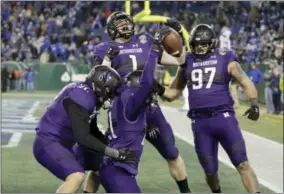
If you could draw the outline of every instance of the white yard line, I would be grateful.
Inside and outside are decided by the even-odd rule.
[[[10,148],[17,147],[20,142],[23,135],[22,133],[18,132],[13,132],[9,142],[7,145],[1,146],[3,148]]]
[[[251,164],[255,171],[261,184],[275,192],[279,193],[283,193],[283,145],[279,143],[275,142],[245,131],[243,131],[243,135],[245,140],[249,159]],[[194,145],[193,136],[191,129],[191,125],[190,121],[187,117],[185,112],[181,112],[176,109],[162,106],[163,113],[173,128],[175,135],[179,138],[192,145]],[[219,148],[219,161],[234,169],[235,169],[231,163],[226,153],[220,145]]]
[[[25,115],[21,120],[23,122],[35,122],[36,120],[33,116],[33,114],[36,110],[40,104],[40,101],[35,101],[34,103]]]

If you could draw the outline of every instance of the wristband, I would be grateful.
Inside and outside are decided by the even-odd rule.
[[[115,149],[111,148],[107,146],[105,149],[104,153],[105,155],[110,157],[113,158],[118,158],[119,154],[119,151]]]
[[[250,102],[250,106],[254,107],[258,107],[258,102],[257,98],[252,98],[248,101]]]
[[[160,84],[157,84],[157,93],[160,97],[161,96],[163,95],[165,91],[165,87]]]

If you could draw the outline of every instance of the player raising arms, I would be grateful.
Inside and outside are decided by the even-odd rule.
[[[96,46],[94,52],[96,64],[106,63],[108,62],[110,66],[117,70],[123,79],[128,74],[138,69],[142,70],[149,57],[153,38],[147,33],[134,34],[135,25],[131,16],[121,11],[111,13],[107,21],[107,31],[112,41],[102,43]],[[186,170],[183,160],[180,156],[178,150],[175,145],[175,140],[172,129],[162,113],[161,109],[157,103],[157,107],[147,111],[147,125],[150,127],[158,127],[159,131],[159,136],[156,138],[151,138],[148,134],[146,138],[159,152],[166,160],[168,164],[171,176],[175,179],[181,192],[185,193],[190,191],[188,187]],[[183,53],[176,53],[177,57],[173,57],[165,52],[158,58],[159,64],[180,64],[184,63],[185,48]],[[175,20],[170,19],[166,24],[174,28],[176,31],[181,32],[181,25]],[[114,50],[107,52],[108,49],[112,44],[119,48],[119,51]],[[121,52],[116,57],[112,54],[117,52]]]
[[[58,178],[64,181],[56,193],[72,193],[77,192],[84,177],[84,169],[83,164],[81,164],[73,151],[73,146],[76,142],[83,148],[95,154],[98,152],[106,155],[116,160],[124,162],[135,160],[135,153],[126,148],[117,149],[108,147],[90,133],[89,118],[96,106],[100,106],[104,101],[112,97],[116,91],[121,85],[121,79],[118,73],[110,67],[101,65],[93,68],[89,73],[85,82],[82,82],[70,84],[63,88],[41,118],[36,129],[36,137],[33,146],[33,150],[34,156],[38,162]],[[102,158],[98,155],[97,159],[94,155],[92,162],[99,167]]]
[[[142,154],[145,135],[146,119],[146,108],[149,104],[148,101],[153,91],[154,78],[155,68],[157,64],[157,60],[161,52],[161,48],[158,39],[153,44],[153,49],[150,49],[148,57],[148,61],[144,67],[143,74],[141,70],[137,70],[126,75],[125,80],[125,84],[120,88],[118,93],[112,103],[108,113],[109,125],[108,135],[109,139],[109,146],[114,149],[118,149],[123,147],[127,147],[136,152],[137,161],[131,161],[133,162],[123,163],[114,160],[108,156],[104,157],[102,165],[99,172],[101,182],[107,193],[139,193],[141,192],[135,177],[137,175],[140,158]]]
[[[257,91],[253,84],[243,71],[233,52],[229,50],[216,49],[217,45],[217,39],[215,34],[211,27],[205,24],[199,24],[191,31],[190,38],[191,53],[187,55],[185,64],[179,68],[176,76],[169,88],[165,88],[159,85],[159,94],[170,101],[176,99],[187,85],[189,93],[188,102],[189,100],[190,110],[187,116],[192,119],[192,128],[194,136],[195,148],[198,158],[206,175],[206,180],[213,193],[220,193],[221,189],[218,174],[218,143],[220,143],[227,153],[231,161],[238,171],[241,177],[244,186],[248,192],[258,192],[258,184],[256,176],[248,161],[245,144],[233,107],[233,101],[229,92],[229,86],[231,78],[235,78],[244,89],[250,101],[250,108],[244,113],[252,120],[258,120],[259,116],[259,110],[257,98]]]

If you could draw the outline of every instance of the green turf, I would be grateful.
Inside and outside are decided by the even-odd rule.
[[[35,135],[31,134],[25,134],[21,142],[20,147],[14,148],[2,148],[2,192],[23,192],[27,193],[36,192],[54,192],[61,183],[57,179],[35,161],[32,154],[32,141]],[[147,143],[145,145],[145,150],[142,157],[138,179],[139,184],[143,192],[179,192],[176,185],[169,175],[166,162],[164,161],[152,146]],[[204,176],[195,154],[193,147],[182,140],[177,139],[177,145],[186,164],[187,168],[189,183],[193,192],[210,192],[203,178]],[[224,192],[237,193],[244,192],[239,176],[236,171],[220,163],[219,163],[221,182]],[[48,104],[48,102],[42,102],[34,114],[35,117],[40,117]],[[100,123],[105,126],[107,125],[106,115],[104,111],[102,111],[98,118]],[[267,188],[261,187],[261,191],[264,193],[272,193]],[[105,192],[102,188],[98,191]],[[54,95],[50,95],[50,99],[52,99]],[[37,96],[43,96],[41,93]]]
[[[243,116],[243,114],[246,110],[248,106],[244,104],[242,104],[239,109],[236,110],[236,112],[237,118],[242,129],[244,130],[255,134],[272,140],[283,144],[283,118],[279,116],[276,116],[265,114],[263,110],[261,113],[260,118],[258,121],[252,121]],[[176,108],[180,108],[183,106],[183,102],[178,100],[170,103],[164,101],[160,101],[160,104]]]
[[[32,193],[39,192],[44,193],[49,192],[49,193],[53,192],[57,189],[61,182],[52,175],[44,168],[37,163],[34,158],[32,152],[32,142],[35,134],[25,134],[20,144],[20,147],[12,148],[2,148],[2,193],[10,192],[17,193]],[[139,170],[138,181],[143,192],[148,192],[152,193],[159,192],[163,192],[167,193],[174,192],[178,192],[177,186],[168,173],[167,164],[150,144],[146,142]],[[177,147],[178,147],[187,167],[188,179],[192,191],[197,192],[208,193],[210,192],[203,178],[203,173],[194,152],[193,147],[181,140],[177,140]],[[220,163],[219,165],[220,169],[221,184],[224,192],[231,193],[244,193],[244,191],[239,176],[236,171]],[[261,191],[264,193],[272,193],[269,189],[261,187]],[[104,192],[103,188],[101,187],[99,192]]]
[[[268,115],[262,112],[261,114],[261,118],[256,122],[249,120],[243,116],[242,115],[245,111],[247,107],[246,105],[241,105],[241,107],[236,111],[239,122],[242,129],[244,130],[255,134],[272,140],[283,144],[283,118],[278,116],[274,116]],[[37,92],[31,95],[26,93],[23,96],[23,93],[8,93],[3,95],[4,98],[17,98],[20,96],[23,98],[37,98],[41,99],[44,98],[52,100],[57,93],[53,91],[50,92]],[[170,103],[164,101],[160,101],[160,104],[176,108],[180,108],[183,106],[183,102],[179,100]],[[35,117],[39,118],[45,110],[45,105],[46,107],[49,103],[47,102],[41,102],[41,104],[34,114]]]
[[[38,119],[42,116],[46,109],[50,104],[50,102],[40,102],[40,104],[36,110],[35,111],[34,113],[33,111],[33,116]]]
[[[58,92],[59,91],[36,91],[33,93],[21,92],[16,92],[12,91],[14,92],[2,93],[2,98],[6,99],[13,98],[19,98],[23,99],[27,98],[38,99],[51,99],[55,97]]]

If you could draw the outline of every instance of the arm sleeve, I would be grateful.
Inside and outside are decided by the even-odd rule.
[[[228,53],[227,52],[228,60],[228,64],[233,61],[234,61],[238,62],[238,59],[236,54],[233,50],[229,50],[227,51]]]
[[[87,110],[70,99],[64,99],[63,104],[64,108],[70,120],[73,133],[75,140],[80,146],[84,147],[93,152],[97,152],[104,153],[107,146],[100,141],[90,133],[89,116],[89,114]]]
[[[107,50],[108,46],[109,46],[107,42],[103,43],[102,43],[96,46],[93,51],[94,55],[94,59],[97,59],[96,65],[106,65],[111,67],[111,61],[106,60],[105,57]]]
[[[136,119],[142,110],[141,111],[141,107],[145,106],[147,100],[152,91],[152,87],[154,82],[154,76],[155,68],[157,63],[157,59],[159,55],[159,53],[155,51],[152,50],[149,57],[148,62],[144,67],[143,72],[140,79],[140,86],[136,92],[131,94],[131,95],[128,100],[125,107],[125,115],[128,120],[136,120]]]

